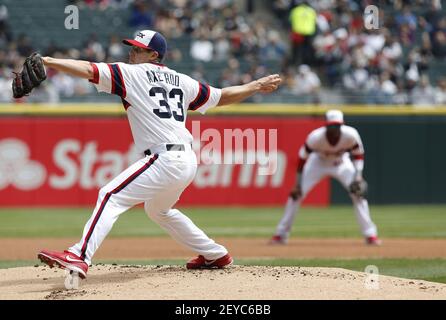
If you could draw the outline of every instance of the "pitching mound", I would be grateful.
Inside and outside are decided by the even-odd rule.
[[[0,270],[0,299],[170,299],[174,300],[231,299],[285,299],[446,299],[446,285],[437,283],[384,276],[379,276],[378,281],[371,282],[368,274],[341,269],[325,268],[242,266],[236,266],[221,270],[197,270],[191,271],[179,266],[155,266],[95,265],[90,269],[88,278],[80,282],[78,290],[66,290],[64,284],[64,271],[41,266],[5,269]]]

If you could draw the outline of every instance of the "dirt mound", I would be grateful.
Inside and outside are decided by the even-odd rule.
[[[285,300],[308,299],[446,299],[446,285],[424,281],[373,275],[341,269],[325,268],[237,266],[222,270],[188,270],[179,266],[139,266],[117,265],[95,265],[90,269],[88,278],[80,282],[80,287],[76,290],[66,290],[64,284],[64,271],[41,266],[5,269],[0,270],[0,299],[45,299],[49,300],[62,299],[143,299],[199,300],[214,299],[218,300],[233,299],[281,299]]]

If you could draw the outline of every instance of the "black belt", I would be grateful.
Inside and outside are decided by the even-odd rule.
[[[183,144],[166,144],[166,150],[169,151],[185,151],[185,148]],[[148,149],[144,151],[144,154],[150,156],[152,153],[150,149]]]

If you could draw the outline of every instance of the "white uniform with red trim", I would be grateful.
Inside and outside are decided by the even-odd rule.
[[[287,239],[291,230],[293,222],[302,201],[316,184],[326,177],[331,177],[338,180],[348,191],[349,185],[353,182],[357,170],[362,171],[364,164],[364,148],[359,133],[355,128],[345,125],[341,125],[341,135],[337,144],[333,146],[328,141],[326,137],[326,127],[321,127],[311,132],[308,136],[305,143],[299,150],[299,166],[303,167],[301,181],[302,195],[297,201],[289,197],[286,205],[284,214],[277,227],[276,234]],[[350,195],[353,203],[355,213],[363,235],[366,237],[377,236],[377,229],[370,217],[368,202],[365,198]]]
[[[192,143],[192,136],[185,126],[185,122],[188,109],[197,110],[202,113],[218,103],[221,95],[221,90],[198,82],[184,74],[178,73],[163,65],[151,63],[135,64],[115,63],[117,64],[94,63],[93,67],[96,75],[92,81],[99,91],[119,95],[122,99],[128,118],[137,150],[141,152],[156,145],[164,143]]]
[[[187,109],[196,110],[202,113],[218,104],[221,96],[221,90],[209,86],[159,64],[149,63],[131,65],[123,63],[110,64],[93,63],[94,77],[92,81],[99,91],[119,95],[125,107],[136,147],[143,157],[115,178],[100,190],[98,200],[92,216],[86,224],[81,241],[68,250],[84,259],[87,263],[91,264],[91,259],[121,213],[138,204],[143,203],[147,214],[181,244],[211,260],[217,259],[227,254],[227,250],[212,240],[187,217],[178,210],[172,208],[185,188],[193,181],[197,167],[196,157],[191,147],[193,138],[185,126]],[[174,144],[177,151],[168,150],[167,144]],[[151,154],[144,157],[144,152],[148,148]]]

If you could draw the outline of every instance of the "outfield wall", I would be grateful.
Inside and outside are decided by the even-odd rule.
[[[95,201],[97,189],[139,157],[132,145],[131,135],[122,106],[113,104],[101,105],[0,105],[0,205],[91,205]],[[214,110],[206,116],[189,113],[187,126],[193,131],[195,141],[201,141],[201,147],[194,145],[197,156],[205,145],[211,141],[212,131],[224,137],[225,129],[254,130],[256,135],[263,130],[266,136],[276,129],[278,154],[275,175],[263,176],[258,174],[259,164],[247,165],[209,165],[203,162],[199,168],[196,179],[182,197],[181,203],[187,205],[280,205],[284,203],[289,189],[294,183],[297,151],[308,132],[322,124],[325,109],[336,106],[319,107],[282,105],[266,106],[241,105]],[[446,176],[443,166],[446,161],[443,139],[446,135],[446,108],[418,109],[403,107],[377,107],[349,106],[343,108],[348,123],[356,127],[362,135],[366,150],[366,161],[365,174],[370,186],[369,197],[372,203],[446,203],[446,190],[443,186]],[[349,199],[338,183],[325,181],[309,195],[306,204],[325,205],[329,203],[346,203]],[[193,122],[201,128],[192,127]]]
[[[446,189],[445,185],[446,177],[446,115],[406,115],[402,114],[390,116],[347,116],[346,120],[360,132],[366,149],[365,175],[369,183],[369,198],[372,203],[382,204],[393,203],[446,203]],[[345,203],[351,201],[337,182],[332,182],[332,189],[331,201],[335,203]]]

